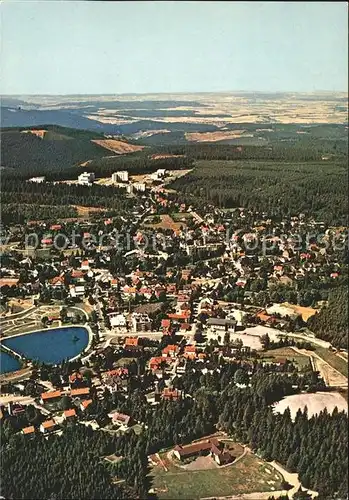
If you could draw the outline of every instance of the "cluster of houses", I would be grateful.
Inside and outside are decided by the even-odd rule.
[[[30,308],[45,304],[76,305],[88,311],[98,330],[98,342],[91,355],[104,357],[106,349],[117,350],[121,357],[146,360],[147,384],[144,390],[147,400],[155,405],[163,401],[176,401],[186,396],[172,381],[184,374],[188,366],[203,373],[210,372],[209,347],[225,359],[248,359],[254,349],[245,341],[244,328],[253,325],[283,329],[292,321],[298,318],[305,322],[316,310],[313,306],[296,304],[297,294],[306,280],[330,281],[343,279],[343,268],[330,244],[345,240],[345,228],[330,228],[299,215],[278,223],[269,219],[267,214],[247,212],[242,209],[227,212],[208,205],[206,211],[184,203],[177,196],[156,187],[146,189],[145,183],[130,182],[128,171],[117,171],[110,177],[113,184],[131,187],[140,195],[130,216],[101,217],[95,216],[94,220],[64,220],[53,223],[39,222],[5,229],[5,233],[17,246],[3,255],[0,277],[0,290],[5,320],[11,313],[6,307],[7,300],[17,298],[31,300]],[[25,426],[21,433],[32,437],[37,431],[47,434],[58,431],[62,422],[91,422],[88,409],[96,397],[94,391],[102,398],[105,390],[127,397],[131,378],[129,366],[114,365],[93,374],[91,384],[74,384],[81,375],[72,372],[69,387],[55,387],[37,397],[38,408],[54,408],[43,414],[48,417],[38,427]],[[205,442],[174,448],[174,456],[181,461],[202,454],[209,454],[220,465],[229,463],[235,458],[224,443],[211,439]],[[144,228],[144,215],[165,214],[176,213],[181,223],[175,227]],[[125,430],[134,424],[133,417],[116,409],[108,412],[108,422]],[[73,229],[79,236],[64,249],[56,251],[55,240],[60,233],[69,236]],[[44,255],[24,243],[30,230],[38,235],[40,250],[45,251]],[[95,181],[93,173],[82,172],[77,181],[87,186]],[[287,293],[281,300],[271,300],[273,288],[283,286]],[[24,412],[22,405],[13,405],[6,410],[12,417]],[[155,238],[155,248],[141,247],[150,232]],[[160,169],[152,175],[152,181],[163,181],[167,171]],[[57,409],[65,395],[72,401],[72,408]],[[263,306],[257,300],[258,294],[271,292]],[[116,233],[121,233],[123,245],[115,250]],[[316,235],[298,242],[297,235],[311,233]],[[321,300],[315,297],[310,301],[319,305]],[[102,234],[102,244],[95,243]]]

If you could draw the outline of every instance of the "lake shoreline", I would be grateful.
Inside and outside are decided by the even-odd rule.
[[[68,361],[75,361],[87,353],[91,349],[93,337],[93,333],[89,325],[85,324],[81,324],[77,325],[63,325],[65,326],[47,328],[42,330],[38,330],[36,329],[31,331],[20,333],[7,337],[0,339],[0,347],[4,347],[10,349],[25,360],[27,364],[33,362],[33,359],[23,353],[16,350],[17,349],[9,348],[3,341],[9,340],[20,337],[24,337],[28,335],[50,333],[56,330],[79,329],[83,329],[87,334],[87,345],[77,354],[71,357],[68,357]],[[17,370],[10,370],[5,372],[1,372],[1,375],[13,373]],[[61,364],[63,360],[61,362],[57,362],[47,363],[48,364],[57,365]],[[16,359],[13,355],[12,357]]]

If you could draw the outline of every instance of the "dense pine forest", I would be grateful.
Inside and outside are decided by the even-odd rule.
[[[348,286],[346,285],[334,290],[330,293],[328,303],[320,312],[309,319],[308,325],[318,337],[330,342],[335,346],[341,348],[348,349]]]
[[[176,180],[171,186],[179,192],[186,200],[203,204],[209,202],[224,208],[241,207],[282,217],[296,215],[303,213],[329,224],[346,224],[348,203],[347,186],[347,167],[345,162],[294,162],[268,161],[207,161],[197,161],[196,167],[191,173]]]

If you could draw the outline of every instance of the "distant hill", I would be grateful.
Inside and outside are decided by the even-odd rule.
[[[1,136],[1,164],[4,173],[8,169],[13,169],[33,175],[37,172],[52,172],[77,166],[89,160],[93,160],[112,155],[108,143],[105,143],[103,134],[49,125],[31,129],[3,129]],[[128,151],[132,153],[132,145],[129,145]],[[98,144],[92,141],[103,141]]]
[[[105,124],[90,119],[83,116],[79,113],[62,109],[56,110],[38,110],[34,109],[28,110],[24,110],[19,107],[18,108],[1,106],[1,128],[12,127],[26,127],[41,126],[44,124],[48,124],[66,127],[93,131],[110,134],[118,134],[120,131],[117,125]]]

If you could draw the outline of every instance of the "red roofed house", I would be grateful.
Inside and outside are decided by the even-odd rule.
[[[30,427],[26,427],[22,429],[22,434],[27,435],[31,436],[29,437],[34,437],[35,433],[35,429],[34,426],[28,426]]]
[[[50,226],[50,230],[54,231],[58,231],[61,230],[62,226],[59,224],[55,224]]]
[[[41,240],[41,244],[46,247],[52,245],[53,241],[51,238],[45,238]]]
[[[74,409],[64,410],[63,416],[64,420],[66,420],[70,421],[75,419],[76,417],[76,410]]]
[[[165,357],[175,357],[178,351],[178,346],[174,345],[167,345],[162,351],[162,356]]]
[[[190,316],[190,312],[191,311],[188,310],[184,311],[179,314],[178,313],[168,314],[168,317],[171,319],[176,320],[180,322],[188,322],[186,321]]]
[[[61,398],[61,391],[47,391],[49,392],[42,393],[41,396],[41,404],[48,403],[56,401]]]
[[[197,355],[196,351],[196,347],[192,345],[186,345],[184,351],[184,357],[188,358],[189,359],[195,359]]]
[[[70,393],[71,397],[78,397],[82,398],[85,397],[89,397],[90,393],[90,389],[88,387],[84,388],[72,389]]]
[[[108,414],[108,415],[112,420],[114,424],[127,426],[128,427],[129,426],[131,421],[131,417],[128,415],[115,411]]]
[[[155,371],[161,369],[161,364],[165,362],[165,361],[164,357],[152,357],[149,362],[149,366],[150,370]]]
[[[184,460],[188,458],[197,456],[203,453],[209,454],[215,461],[219,465],[227,464],[232,462],[236,458],[233,457],[228,449],[225,449],[224,443],[220,442],[215,438],[208,439],[209,440],[185,446],[177,445],[174,449],[174,454],[176,458],[180,460]]]
[[[161,395],[161,399],[175,401],[181,398],[181,393],[179,390],[175,389],[171,389],[167,387],[166,386]]]
[[[53,419],[46,421],[41,424],[40,426],[40,430],[42,433],[46,433],[50,432],[54,430],[56,425]]]
[[[171,320],[169,319],[163,319],[161,322],[161,326],[164,331],[170,330],[169,329],[171,326]]]
[[[80,403],[80,409],[81,411],[85,411],[88,406],[93,402],[92,399],[88,399],[90,400],[85,400]]]

